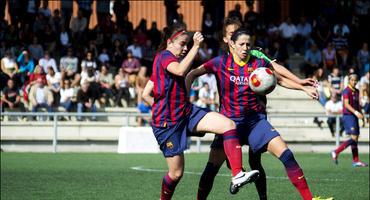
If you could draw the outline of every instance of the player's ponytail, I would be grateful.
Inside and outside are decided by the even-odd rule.
[[[182,24],[176,23],[169,27],[165,27],[163,30],[162,35],[162,41],[157,51],[158,52],[162,51],[162,50],[166,49],[167,45],[167,43],[173,40],[178,36],[184,33],[185,33],[185,28]]]

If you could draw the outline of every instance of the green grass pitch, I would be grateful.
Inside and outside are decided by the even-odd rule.
[[[142,200],[159,199],[160,185],[166,166],[164,159],[161,154],[140,154],[66,153],[51,154],[45,153],[1,153],[1,200],[20,199],[34,200],[51,199],[105,199]],[[340,156],[339,165],[335,166],[331,161],[329,154],[296,153],[295,156],[304,171],[313,194],[325,197],[334,196],[336,200],[369,200],[369,167],[363,168],[352,168],[351,163],[351,154],[344,154]],[[268,154],[264,154],[262,159],[268,178],[268,193],[269,199],[292,200],[300,199],[296,191],[287,178],[283,167],[279,160]],[[191,200],[195,199],[199,178],[209,156],[205,153],[199,154],[186,154],[186,173],[177,188],[173,200]],[[241,189],[239,193],[235,195],[229,194],[228,189],[230,178],[228,169],[224,165],[215,181],[214,187],[210,195],[209,200],[244,199],[258,199],[257,193],[254,184],[250,184]],[[362,161],[369,162],[369,154],[361,154]]]

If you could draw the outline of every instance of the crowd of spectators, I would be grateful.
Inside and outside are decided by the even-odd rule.
[[[78,16],[73,16],[70,1],[62,1],[62,9],[50,11],[45,0],[41,6],[30,2],[26,7],[25,14],[11,13],[11,21],[0,20],[0,47],[1,69],[2,111],[6,108],[35,111],[43,107],[49,112],[58,111],[96,112],[99,107],[110,106],[110,107],[135,106],[143,113],[150,112],[150,108],[141,98],[141,92],[151,73],[153,59],[160,42],[161,32],[153,20],[149,29],[147,19],[142,19],[137,27],[133,27],[132,23],[128,20],[129,4],[127,0],[116,0],[113,5],[116,21],[112,20],[106,1],[98,1],[98,23],[94,28],[89,29],[92,1],[79,1]],[[357,0],[356,4],[363,5],[353,12],[353,15],[334,20],[323,15],[312,17],[303,16],[297,21],[287,18],[283,21],[265,21],[261,15],[253,11],[254,4],[247,3],[248,9],[247,13],[241,13],[240,5],[236,4],[235,9],[226,14],[230,17],[237,17],[253,34],[252,40],[254,45],[263,48],[266,54],[293,71],[300,71],[303,77],[311,77],[319,80],[320,102],[324,105],[336,93],[338,101],[345,84],[345,77],[351,69],[361,77],[359,87],[364,108],[368,113],[369,97],[369,65],[368,36],[363,36],[360,22],[361,16],[368,14],[370,5],[367,1]],[[196,66],[225,51],[224,45],[221,37],[222,33],[214,15],[205,9],[201,30],[206,38],[193,65]],[[206,74],[194,82],[190,96],[190,100],[199,106],[217,110],[218,100],[216,81],[213,75]],[[169,23],[185,23],[181,13],[171,17]],[[291,65],[289,61],[293,56],[302,60],[302,65]],[[139,124],[145,123],[146,119],[140,119]]]

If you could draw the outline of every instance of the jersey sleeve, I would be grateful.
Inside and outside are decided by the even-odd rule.
[[[343,99],[344,102],[344,99],[348,99],[349,97],[349,93],[347,89],[346,89],[345,90],[344,89],[342,93]]]
[[[166,70],[168,66],[168,65],[173,62],[179,62],[177,58],[172,54],[169,52],[165,52],[163,55],[162,59],[161,60],[161,64]]]
[[[203,64],[203,66],[206,70],[209,73],[213,73],[217,72],[220,67],[222,63],[221,62],[221,57],[219,56],[217,57],[216,57],[210,60]]]

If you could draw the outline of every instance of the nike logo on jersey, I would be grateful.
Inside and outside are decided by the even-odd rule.
[[[227,70],[232,71],[235,69],[233,68],[229,68],[228,66]]]
[[[299,180],[305,177],[304,176],[303,174],[302,176],[298,177]]]

